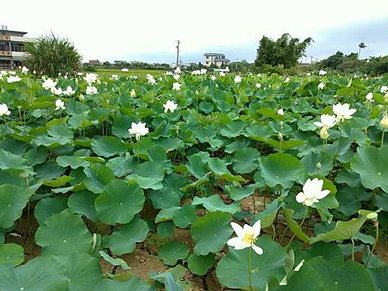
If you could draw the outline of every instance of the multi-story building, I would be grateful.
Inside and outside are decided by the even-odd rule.
[[[206,53],[204,54],[205,58],[205,66],[211,67],[209,66],[214,65],[218,67],[219,68],[221,68],[221,66],[229,64],[229,59],[226,59],[224,54],[218,53]]]
[[[24,49],[24,45],[28,42],[34,41],[34,38],[29,38],[24,36],[27,32],[8,30],[7,26],[1,24],[0,31],[0,68],[11,69],[16,67],[20,65],[26,56],[27,55]]]

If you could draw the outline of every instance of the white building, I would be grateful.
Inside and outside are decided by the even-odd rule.
[[[36,41],[32,38],[25,37],[26,32],[8,30],[7,26],[1,24],[0,33],[0,67],[8,69],[13,68],[20,65],[27,55],[24,50],[24,45],[28,42]]]
[[[219,68],[224,65],[226,65],[230,63],[229,59],[226,59],[224,54],[218,53],[206,53],[204,54],[205,58],[205,62],[204,65],[210,67],[211,65],[215,65]]]

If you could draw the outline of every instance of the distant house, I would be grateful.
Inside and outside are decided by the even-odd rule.
[[[101,64],[100,60],[96,59],[92,60],[89,60],[89,63],[87,64],[92,65],[100,65]]]
[[[214,65],[220,68],[221,66],[229,64],[230,60],[225,58],[225,55],[220,53],[206,53],[204,54],[205,58],[205,66],[211,67],[209,66]]]
[[[27,54],[24,49],[24,47],[27,42],[32,42],[36,39],[26,37],[24,36],[27,32],[8,30],[7,26],[1,24],[0,31],[0,68],[11,69],[21,65],[23,60],[26,58]]]

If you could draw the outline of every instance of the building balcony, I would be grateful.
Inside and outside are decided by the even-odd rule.
[[[11,51],[8,51],[0,50],[0,56],[12,57],[10,56],[12,56]]]

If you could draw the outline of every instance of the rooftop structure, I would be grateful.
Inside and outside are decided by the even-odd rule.
[[[218,66],[216,67],[220,68],[225,65],[229,64],[230,60],[225,58],[225,55],[221,53],[206,53],[204,54],[205,58],[205,66],[207,66],[209,67],[213,65]]]
[[[27,55],[25,52],[24,47],[27,42],[31,42],[36,39],[25,37],[26,32],[20,31],[8,30],[7,26],[1,24],[0,29],[0,68],[8,69],[12,69],[20,65]]]

